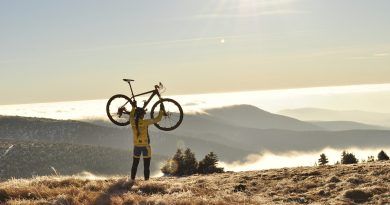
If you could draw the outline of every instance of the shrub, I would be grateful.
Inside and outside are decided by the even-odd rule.
[[[358,161],[354,154],[353,153],[349,153],[345,151],[342,152],[341,164],[354,164],[358,163]]]
[[[198,171],[198,173],[203,174],[220,173],[224,172],[224,169],[219,167],[217,167],[218,159],[217,155],[216,155],[212,152],[208,153],[203,160],[199,162]]]
[[[195,157],[195,154],[188,147],[183,154],[182,150],[178,149],[175,155],[165,163],[161,170],[165,175],[172,176],[177,176],[192,175],[197,173],[204,174],[216,173],[220,173],[224,172],[223,168],[217,167],[218,159],[217,155],[212,152],[206,155],[204,159],[198,163]]]
[[[381,161],[389,160],[389,156],[382,150],[378,153],[378,160]]]
[[[368,156],[367,162],[374,162],[375,160],[374,156]]]

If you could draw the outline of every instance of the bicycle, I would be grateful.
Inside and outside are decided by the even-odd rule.
[[[151,110],[150,115],[152,119],[159,114],[160,108],[159,104],[162,103],[163,115],[163,119],[159,122],[154,124],[158,129],[166,131],[170,131],[176,129],[182,122],[184,114],[183,115],[183,110],[179,103],[172,99],[166,98],[162,98],[160,92],[164,87],[160,81],[159,85],[155,85],[153,90],[145,92],[140,94],[134,95],[131,82],[135,80],[129,79],[122,79],[129,84],[132,96],[131,98],[123,94],[117,94],[111,97],[108,101],[106,106],[106,110],[108,117],[110,121],[119,126],[125,126],[130,124],[130,114],[131,106],[132,102],[137,102],[134,98],[145,95],[151,94],[148,100],[144,101],[144,104],[142,108],[146,111],[146,108],[153,98],[157,95],[159,100],[153,105]]]

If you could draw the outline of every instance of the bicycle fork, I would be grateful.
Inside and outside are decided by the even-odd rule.
[[[168,116],[167,112],[166,112],[164,104],[163,104],[161,96],[157,89],[157,86],[156,88],[156,93],[158,97],[161,102],[161,103],[163,106],[163,114],[164,116]]]

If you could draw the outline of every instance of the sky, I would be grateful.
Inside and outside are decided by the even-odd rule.
[[[0,105],[27,103],[71,101],[109,98],[112,94],[126,92],[126,84],[120,81],[123,77],[136,79],[135,89],[140,92],[151,89],[154,83],[161,81],[167,86],[169,95],[246,91],[326,86],[390,83],[390,0],[364,0],[190,0],[145,1],[61,0],[45,0],[29,1],[17,0],[12,1],[0,1]]]

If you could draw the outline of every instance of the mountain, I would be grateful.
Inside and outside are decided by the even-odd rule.
[[[132,149],[132,132],[129,127],[113,127],[95,125],[90,123],[68,120],[57,120],[41,118],[20,117],[10,116],[2,116],[0,119],[0,138],[19,140],[35,141],[53,143],[66,143],[107,147],[116,149],[127,150]],[[219,155],[221,160],[229,161],[241,159],[251,153],[247,150],[221,143],[217,141],[209,141],[204,139],[191,137],[172,132],[163,132],[156,129],[151,129],[150,135],[153,152],[160,155],[169,156],[173,155],[177,148],[184,148],[189,147],[197,154],[199,158],[202,157],[209,152],[213,151]]]
[[[254,106],[248,105],[236,105],[232,106],[206,110],[205,112],[214,117],[229,123],[233,125],[244,127],[260,129],[280,129],[300,131],[305,130],[321,130],[321,128],[310,123],[301,121],[293,118],[271,113],[260,109]]]
[[[334,165],[307,167],[286,168],[234,173],[230,172],[207,175],[197,175],[186,177],[164,177],[152,178],[148,181],[138,180],[131,182],[122,177],[111,178],[88,176],[84,177],[76,176],[59,176],[41,177],[23,180],[11,180],[0,183],[0,203],[9,204],[98,204],[207,204],[335,204],[390,204],[389,192],[390,188],[389,184],[390,162],[373,162],[350,165]]]
[[[390,113],[379,113],[363,111],[356,110],[342,111],[333,110],[317,108],[301,108],[299,109],[289,109],[280,111],[279,114],[280,114],[296,118],[301,120],[308,121],[350,121],[363,123],[381,126],[390,127]]]
[[[310,121],[310,123],[311,123],[326,130],[334,131],[351,130],[390,130],[390,128],[386,128],[386,127],[372,125],[361,123],[349,121]]]
[[[35,176],[59,174],[70,175],[85,172],[90,172],[95,174],[108,175],[124,175],[129,174],[132,162],[130,151],[121,150],[104,147],[63,143],[52,143],[33,141],[0,139],[0,179],[8,179],[12,177],[17,178],[28,178]],[[156,172],[160,169],[160,163],[168,159],[155,153],[151,165],[151,169]],[[143,171],[141,167],[139,174]]]
[[[199,114],[185,116],[183,123],[180,127],[171,133],[182,136],[189,136],[193,138],[206,140],[250,151],[254,153],[258,153],[266,150],[276,152],[287,152],[292,150],[307,151],[322,149],[327,147],[342,148],[354,146],[359,147],[363,147],[367,146],[376,147],[383,146],[383,144],[390,144],[390,131],[384,130],[355,130],[335,131],[323,130],[299,131],[280,129],[260,129],[236,126],[231,123],[226,123],[222,120],[211,115]]]

